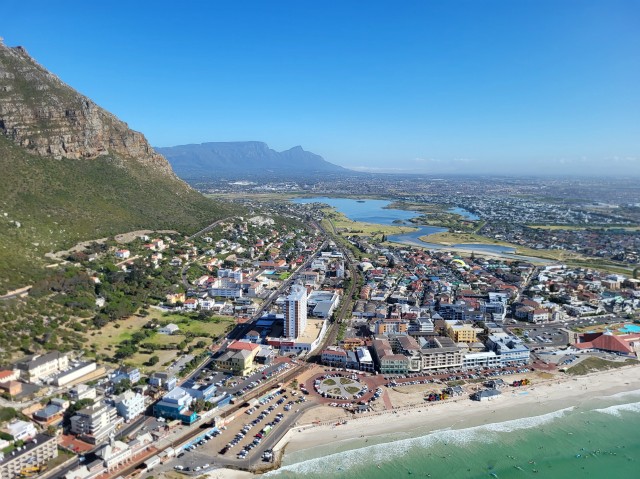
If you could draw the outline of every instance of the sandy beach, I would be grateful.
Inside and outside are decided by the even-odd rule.
[[[328,444],[361,439],[363,435],[368,439],[400,432],[435,430],[450,428],[470,427],[545,414],[569,407],[579,407],[587,400],[640,389],[640,367],[632,366],[610,371],[605,371],[578,377],[559,376],[550,380],[537,382],[530,386],[516,389],[511,387],[505,389],[500,397],[494,400],[480,403],[466,398],[453,399],[443,402],[404,407],[374,415],[358,416],[349,419],[346,425],[312,426],[302,427],[290,434],[291,439],[286,447],[286,454]],[[313,414],[313,410],[307,414]]]
[[[444,429],[459,429],[543,415],[570,407],[579,408],[587,401],[621,393],[640,390],[640,366],[632,366],[572,378],[561,373],[552,379],[539,380],[530,386],[520,388],[506,387],[499,398],[486,402],[472,401],[466,396],[441,402],[397,407],[393,409],[360,416],[347,415],[341,409],[324,406],[312,409],[302,418],[300,426],[292,429],[279,443],[276,450],[280,450],[285,446],[284,464],[290,455],[308,451],[312,456],[314,448],[322,448],[323,454],[345,450],[361,445],[381,443],[389,440],[390,436],[407,437]],[[251,473],[226,469],[220,469],[208,475],[212,478],[229,479],[241,479],[251,477]],[[346,424],[336,425],[346,419]],[[316,424],[319,418],[323,424]]]

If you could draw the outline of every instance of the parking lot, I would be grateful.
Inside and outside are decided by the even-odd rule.
[[[534,325],[527,323],[515,325],[507,328],[513,333],[521,337],[527,345],[535,347],[554,347],[563,346],[567,344],[569,340],[567,333],[561,330],[566,328],[562,325]]]
[[[278,362],[267,366],[260,367],[247,377],[238,377],[228,373],[219,372],[212,369],[212,362],[206,365],[195,378],[214,383],[219,392],[226,392],[233,396],[239,396],[257,387],[265,381],[277,374],[289,369],[290,365],[287,361]]]
[[[207,435],[205,429],[199,440],[189,442],[187,448],[179,452],[178,457],[168,463],[167,468],[186,474],[201,474],[213,467],[243,464],[246,468],[247,462],[252,465],[263,462],[263,452],[273,447],[275,443],[291,426],[299,416],[309,405],[305,396],[298,391],[282,388],[253,401],[238,412],[235,420],[227,427],[216,430],[211,429]]]

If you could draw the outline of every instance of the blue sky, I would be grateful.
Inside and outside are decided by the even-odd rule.
[[[0,16],[0,33],[8,46],[23,45],[44,66],[146,135],[156,147],[210,141],[260,140],[279,150],[299,145],[343,166],[378,171],[452,173],[640,174],[640,1],[541,0],[341,1],[237,1],[221,2],[85,2],[16,2]]]

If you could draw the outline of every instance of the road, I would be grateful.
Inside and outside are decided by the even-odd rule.
[[[197,232],[190,236],[185,239],[189,241],[206,232],[212,229],[222,222],[226,221],[232,218],[228,217],[226,218],[220,219],[214,222]]]
[[[313,259],[317,256],[319,252],[325,248],[328,243],[325,239],[322,245],[299,266],[294,273],[287,279],[274,291],[268,296],[253,316],[251,320],[243,324],[239,324],[228,336],[229,339],[238,339],[243,337],[246,333],[252,329],[255,321],[257,321],[276,299],[295,281],[297,272],[302,270],[308,266]]]
[[[30,285],[9,292],[3,295],[0,295],[0,300],[7,300],[27,295],[32,286]]]
[[[354,262],[355,259],[350,251],[345,246],[340,246],[340,241],[335,241],[346,260],[350,275],[350,285],[348,291],[344,292],[339,311],[335,314],[333,324],[331,324],[325,338],[315,351],[319,352],[336,342],[339,326],[345,319],[346,314],[351,304],[353,295],[357,284],[358,271]],[[326,236],[330,236],[322,226],[313,221],[314,226],[324,233]],[[309,361],[320,362],[319,354],[317,353],[313,356],[308,358]],[[335,229],[332,222],[330,222],[335,232]]]

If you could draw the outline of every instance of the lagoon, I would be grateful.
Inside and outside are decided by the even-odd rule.
[[[363,199],[359,200],[347,198],[313,197],[315,198],[302,198],[291,200],[295,203],[299,204],[322,203],[327,204],[354,221],[387,225],[394,225],[401,224],[415,227],[417,231],[395,235],[389,235],[387,239],[392,242],[427,248],[435,250],[449,249],[443,245],[422,241],[420,237],[448,231],[447,228],[432,226],[419,226],[407,221],[423,214],[416,211],[411,211],[388,208],[392,201],[386,200]],[[450,248],[468,251],[514,255],[515,248],[498,245],[476,244],[454,244]],[[480,217],[462,208],[457,207],[447,210],[452,213],[458,214],[469,220],[476,220]]]

